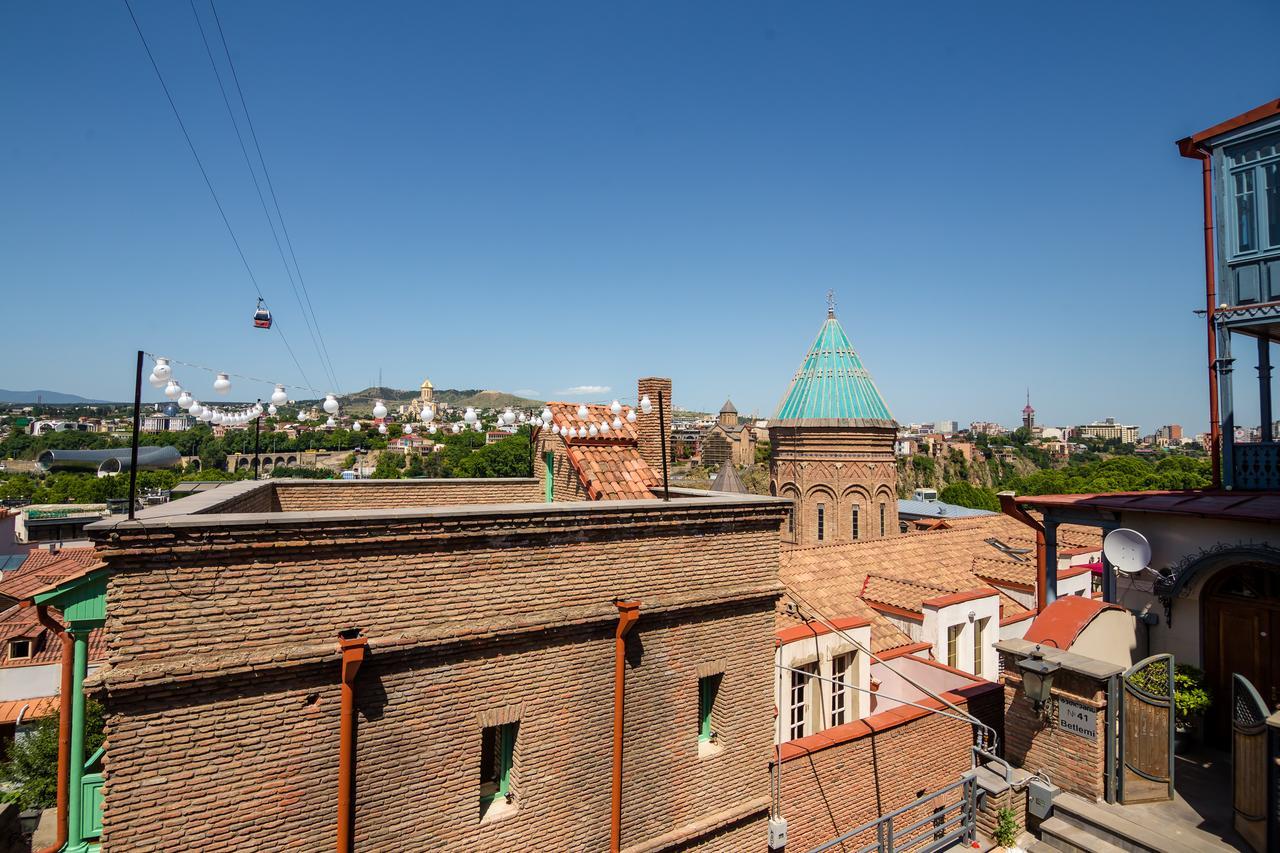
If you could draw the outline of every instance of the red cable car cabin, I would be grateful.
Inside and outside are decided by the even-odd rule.
[[[256,328],[266,329],[270,329],[272,325],[272,319],[270,311],[264,307],[262,299],[259,299],[254,315],[253,323]]]

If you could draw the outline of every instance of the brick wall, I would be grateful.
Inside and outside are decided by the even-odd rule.
[[[316,511],[350,509],[382,509],[402,507],[445,506],[530,502],[540,499],[539,481],[530,478],[493,478],[489,479],[460,479],[377,481],[277,481],[274,486],[278,502],[278,511]],[[244,510],[221,510],[217,511],[264,511],[260,509]]]
[[[673,427],[671,402],[672,382],[669,378],[647,377],[638,380],[637,391],[637,416],[636,427],[638,435],[638,445],[641,456],[653,470],[660,473],[662,469],[662,450],[659,411],[659,392],[662,392],[665,424],[668,431]],[[638,408],[639,401],[646,395],[650,398],[653,408],[651,413],[647,415]]]
[[[274,485],[268,481],[231,499],[205,509],[199,512],[234,513],[259,513],[280,511],[280,504]]]
[[[358,676],[356,849],[530,849],[604,849],[609,835],[615,597],[639,598],[644,604],[628,645],[623,848],[732,851],[764,846],[773,709],[773,626],[781,508],[763,504],[707,506],[644,509],[444,511],[418,518],[296,520],[273,516],[270,526],[208,516],[116,528],[98,544],[110,568],[107,629],[113,667],[99,677],[109,724],[103,849],[126,851],[193,849],[277,850],[330,847],[335,829],[339,697],[336,631],[358,625],[370,639],[370,654]],[[516,812],[482,824],[478,788],[481,728],[497,720],[519,720],[513,776]],[[716,711],[725,751],[700,759],[697,747],[698,677],[708,666],[724,672]]]
[[[543,430],[538,437],[533,473],[539,484],[539,497],[545,499],[545,479],[546,469],[545,454],[548,450],[553,453],[552,467],[553,487],[553,500],[557,502],[590,500],[576,470],[566,452],[564,441],[552,433]]]
[[[782,767],[783,814],[788,820],[788,849],[807,850],[958,780],[972,765],[973,725],[906,706],[790,743],[796,745],[835,739],[835,745],[809,750],[784,751]],[[999,703],[999,686],[986,683],[966,690],[971,696],[947,695],[963,708],[970,702]],[[960,789],[894,821],[903,828],[939,806],[957,802]],[[849,848],[874,841],[873,832]]]
[[[1015,765],[1031,772],[1045,770],[1055,785],[1091,800],[1102,799],[1105,794],[1105,746],[1104,742],[1106,707],[1105,683],[1062,669],[1055,674],[1051,699],[1046,705],[1043,713],[1038,712],[1022,691],[1022,682],[1013,663],[1006,660],[1004,677],[1005,729],[1005,758]],[[1097,737],[1091,740],[1058,727],[1056,698],[1060,696],[1074,701],[1092,710]]]

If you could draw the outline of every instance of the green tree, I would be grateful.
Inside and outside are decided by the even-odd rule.
[[[767,441],[760,441],[756,444],[754,461],[757,465],[769,463],[771,450],[771,442]]]
[[[17,803],[21,809],[50,807],[56,803],[57,792],[58,739],[59,717],[55,714],[38,720],[33,730],[24,737],[16,739],[10,748],[7,760],[0,765],[0,781],[7,787],[0,798]],[[104,718],[102,705],[93,698],[86,701],[86,755],[92,755],[104,741]]]
[[[962,481],[949,484],[940,491],[939,497],[941,501],[971,508],[996,512],[1000,510],[999,498],[993,490],[979,487],[967,482]]]
[[[373,479],[396,479],[401,478],[405,462],[404,458],[401,454],[392,452],[383,452],[379,457],[371,477]]]

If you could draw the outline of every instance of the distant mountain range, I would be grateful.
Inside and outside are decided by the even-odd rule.
[[[4,389],[0,389],[0,402],[31,404],[41,403],[48,404],[80,405],[103,404],[110,401],[90,399],[77,395],[42,389],[27,391],[16,391]]]
[[[515,408],[532,408],[541,406],[543,402],[496,390],[467,389],[463,390],[435,389],[434,400],[438,403],[453,407],[503,408],[509,406]],[[384,387],[371,387],[339,398],[343,407],[359,410],[371,410],[376,400],[381,399],[388,403],[405,403],[418,398],[418,390],[403,390]]]

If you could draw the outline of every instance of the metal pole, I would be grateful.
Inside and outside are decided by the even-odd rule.
[[[137,354],[132,437],[130,460],[130,469],[128,519],[133,521],[135,517],[136,491],[140,421],[140,411],[142,387],[142,375],[144,359],[144,352],[139,350]],[[79,796],[74,792],[72,796]]]
[[[663,391],[659,390],[658,395],[659,418],[660,424],[660,437],[662,457],[662,466],[664,493],[663,501],[669,501],[668,465],[667,450],[667,429],[665,425],[665,404]]]
[[[254,471],[253,478],[255,481],[259,479],[259,444],[260,428],[262,417],[260,412],[255,419],[254,461],[253,466]],[[260,397],[256,402],[260,404]]]

